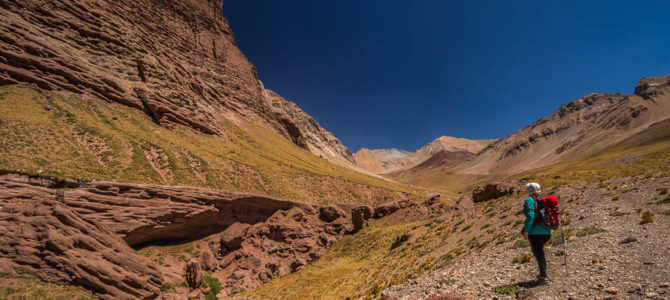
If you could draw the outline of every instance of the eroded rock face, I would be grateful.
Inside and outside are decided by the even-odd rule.
[[[121,235],[130,246],[137,246],[148,243],[186,239],[222,230],[236,222],[251,224],[263,221],[279,210],[285,210],[295,206],[310,206],[302,203],[285,200],[280,200],[267,197],[209,189],[171,186],[101,182],[91,182],[83,185],[78,189],[65,193],[63,203],[71,207],[75,211],[90,220],[105,224]]]
[[[246,230],[233,230],[222,235],[220,246],[219,259],[221,269],[214,273],[223,277],[224,293],[229,294],[241,291],[244,287],[251,288],[256,287],[276,277],[286,275],[300,269],[325,254],[327,248],[353,229],[350,219],[346,217],[341,217],[329,222],[320,219],[320,213],[316,210],[296,207],[288,210],[278,211],[266,221],[249,226]],[[241,241],[238,248],[230,248],[230,240]],[[233,232],[238,233],[239,237],[232,237]]]
[[[335,206],[317,207],[301,203],[252,195],[200,188],[104,182],[72,183],[69,190],[53,189],[60,181],[5,173],[0,178],[0,271],[36,276],[46,281],[78,285],[100,294],[105,298],[143,298],[156,296],[156,291],[166,283],[178,284],[185,280],[194,288],[200,286],[203,270],[222,281],[223,296],[261,285],[270,280],[299,270],[326,253],[327,248],[347,234],[356,232],[352,216],[360,219],[359,230],[376,219],[395,213],[402,213],[423,215],[445,207],[435,198],[421,205],[405,200],[385,204],[375,207],[361,206],[347,212]],[[129,247],[159,242],[174,242],[184,239],[191,239],[221,230],[220,242],[203,249],[199,259],[175,268],[156,265]]]
[[[515,194],[520,192],[519,183],[499,182],[492,182],[482,186],[480,186],[473,191],[472,196],[474,202],[481,202],[490,200],[507,195]]]
[[[104,299],[137,299],[157,297],[161,286],[168,275],[162,274],[154,263],[132,249],[108,227],[103,224],[83,218],[70,208],[56,201],[48,189],[17,184],[0,180],[0,272],[19,274],[33,276],[49,282],[77,285],[94,292]]]
[[[353,157],[346,147],[294,104],[265,89],[258,79],[255,68],[237,47],[232,30],[222,14],[222,0],[187,0],[171,1],[149,0],[70,0],[66,1],[0,0],[0,75],[0,84],[21,84],[43,89],[80,94],[111,102],[117,102],[143,111],[156,122],[169,128],[179,125],[187,126],[209,134],[225,135],[224,119],[237,120],[244,119],[269,125],[297,145],[330,159],[353,162]]]

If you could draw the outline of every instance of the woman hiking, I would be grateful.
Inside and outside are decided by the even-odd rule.
[[[533,182],[526,185],[527,190],[529,195],[525,200],[523,211],[526,218],[522,232],[524,239],[529,240],[532,252],[538,262],[539,270],[539,274],[536,280],[540,283],[548,283],[549,279],[547,275],[547,264],[544,250],[544,246],[550,239],[552,232],[540,224],[535,224],[536,210],[536,197],[539,197],[541,188],[539,184]]]

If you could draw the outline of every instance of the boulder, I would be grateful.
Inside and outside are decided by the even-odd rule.
[[[189,287],[194,289],[199,287],[203,284],[204,280],[203,273],[200,265],[197,261],[191,260],[185,267],[185,279],[189,286]]]
[[[371,206],[363,205],[352,209],[351,213],[353,226],[353,232],[357,232],[363,228],[368,225],[368,220],[372,219],[374,214],[374,210]]]
[[[199,258],[199,262],[203,269],[209,271],[215,270],[218,265],[218,263],[215,258],[211,251],[207,248],[205,248],[202,252]]]
[[[320,207],[319,210],[319,218],[324,221],[327,222],[332,222],[342,217],[346,216],[345,212],[341,209],[333,205],[328,205],[330,206]]]
[[[500,182],[493,182],[476,188],[472,193],[472,198],[475,203],[482,202],[498,198],[504,196],[518,193],[522,190],[518,187],[518,183]]]
[[[374,218],[377,219],[381,218],[390,214],[400,209],[409,207],[414,205],[414,203],[409,200],[403,200],[399,201],[382,204],[374,208]]]
[[[239,249],[246,233],[250,226],[249,224],[239,223],[241,222],[236,222],[231,225],[224,230],[221,235],[221,244],[227,251]]]

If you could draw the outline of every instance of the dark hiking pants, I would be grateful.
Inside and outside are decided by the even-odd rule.
[[[547,275],[546,268],[547,270],[546,256],[545,258],[544,246],[549,240],[551,236],[549,235],[530,235],[529,240],[531,247],[533,253],[538,263],[540,274],[540,276],[546,277]]]

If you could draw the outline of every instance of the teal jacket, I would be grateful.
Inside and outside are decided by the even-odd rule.
[[[523,212],[526,218],[524,223],[524,227],[522,231],[527,232],[531,235],[551,235],[552,231],[539,224],[534,224],[535,216],[535,205],[533,197],[527,197],[525,201],[525,206],[524,204]]]

